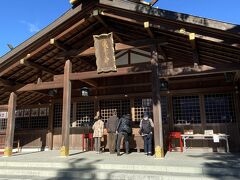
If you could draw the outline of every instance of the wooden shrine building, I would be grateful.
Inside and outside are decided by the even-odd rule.
[[[75,6],[48,26],[0,58],[0,127],[1,137],[5,150],[5,155],[11,155],[15,140],[19,140],[21,148],[61,149],[62,156],[67,156],[69,149],[82,149],[82,135],[89,132],[95,115],[100,114],[105,123],[115,108],[119,116],[130,113],[134,124],[131,148],[142,147],[136,139],[140,137],[138,133],[139,122],[144,112],[150,112],[155,123],[154,134],[155,153],[157,157],[162,157],[167,145],[168,132],[173,131],[183,131],[187,128],[193,129],[194,133],[202,133],[206,130],[212,129],[216,133],[224,133],[229,135],[230,151],[240,151],[240,139],[239,89],[240,65],[240,26],[185,14],[155,8],[148,4],[135,1],[113,0],[72,1]],[[93,36],[112,32],[115,45],[115,55],[117,68],[117,72],[97,73],[97,69]],[[198,146],[211,146],[210,142],[201,142]]]

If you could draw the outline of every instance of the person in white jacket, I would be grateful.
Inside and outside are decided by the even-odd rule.
[[[104,127],[104,123],[99,116],[97,117],[93,118],[96,120],[94,124],[93,125],[92,130],[93,128],[94,147],[95,150],[98,155],[100,153],[101,141],[102,136],[103,138]]]

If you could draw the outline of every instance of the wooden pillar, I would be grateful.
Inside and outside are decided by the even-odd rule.
[[[64,82],[63,91],[63,102],[62,121],[62,139],[61,156],[65,156],[65,157],[69,155],[69,142],[70,126],[70,122],[71,104],[71,87],[70,74],[72,71],[72,65],[70,60],[67,60],[65,64],[64,71]]]
[[[53,148],[53,132],[54,128],[53,130],[54,113],[54,103],[52,99],[49,106],[49,110],[48,125],[48,146],[51,151]]]
[[[158,54],[156,46],[155,45],[152,49],[152,57],[151,61],[152,73],[152,94],[153,106],[153,110],[154,130],[154,136],[155,152],[155,156],[156,158],[160,158],[164,157],[163,135],[162,118],[161,106],[160,97],[160,93],[159,74],[159,69]]]
[[[10,95],[9,101],[8,104],[8,116],[7,125],[6,134],[5,145],[4,156],[10,156],[12,155],[12,151],[14,138],[15,120],[15,116],[16,104],[17,96],[13,91]]]

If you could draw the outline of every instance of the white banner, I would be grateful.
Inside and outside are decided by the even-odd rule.
[[[7,119],[8,117],[8,112],[0,112],[0,119]]]

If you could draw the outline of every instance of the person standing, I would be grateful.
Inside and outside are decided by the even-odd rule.
[[[93,125],[92,130],[93,128],[94,147],[95,150],[98,155],[100,152],[101,143],[101,139],[103,135],[104,127],[104,123],[99,116],[97,117],[93,118],[96,120],[94,124]]]
[[[153,155],[152,154],[152,143],[153,129],[154,125],[152,120],[149,116],[147,112],[144,112],[144,115],[142,120],[141,118],[140,125],[140,132],[144,139],[144,153],[149,156]]]
[[[120,156],[120,146],[122,137],[124,137],[125,148],[126,154],[129,154],[129,139],[132,133],[131,121],[130,116],[128,113],[127,115],[123,115],[120,119],[118,124],[116,134],[117,132],[117,156]]]
[[[116,130],[118,123],[117,111],[115,109],[112,113],[112,116],[110,116],[106,124],[106,126],[108,134],[108,142],[109,150],[110,154],[114,154],[115,153],[115,149],[116,145],[115,146],[116,138]]]

